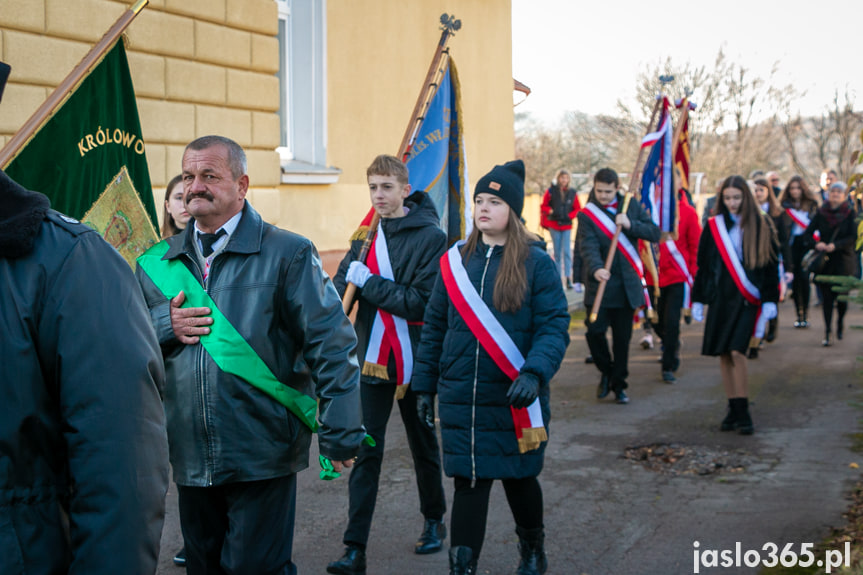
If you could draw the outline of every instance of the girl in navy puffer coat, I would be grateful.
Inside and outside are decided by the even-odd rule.
[[[523,205],[524,166],[520,160],[496,167],[478,182],[475,192],[474,229],[466,242],[451,249],[441,260],[441,270],[425,314],[423,331],[411,384],[417,394],[420,415],[427,425],[434,426],[433,397],[438,394],[446,476],[454,477],[455,491],[452,514],[450,563],[451,573],[474,573],[484,537],[490,490],[494,479],[501,479],[515,520],[521,555],[520,574],[544,573],[547,567],[544,551],[542,492],[537,477],[542,468],[549,417],[549,382],[560,366],[568,343],[569,316],[564,292],[552,259],[536,243],[519,219]]]

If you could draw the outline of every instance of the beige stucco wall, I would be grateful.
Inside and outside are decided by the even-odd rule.
[[[472,184],[495,164],[512,159],[514,154],[511,47],[511,6],[509,0],[425,0],[421,2],[407,2],[403,0],[328,0],[328,163],[343,170],[338,183],[330,186],[282,186],[281,223],[312,238],[322,250],[346,250],[348,237],[370,207],[364,171],[376,154],[397,152],[440,36],[439,19],[441,13],[453,14],[462,21],[462,27],[449,42],[450,51],[457,66],[461,84],[464,130],[469,176]]]
[[[183,146],[198,136],[215,133],[231,137],[247,149],[250,176],[255,185],[249,197],[265,206],[272,204],[280,182],[279,159],[274,150],[279,143],[278,102],[278,69],[277,12],[274,0],[152,0],[127,29],[127,51],[156,202],[159,207],[166,183],[180,171]],[[0,0],[0,58],[13,68],[0,110],[0,144],[8,140],[132,2],[116,0]]]
[[[279,145],[278,16],[274,0],[152,0],[127,30],[127,49],[157,207],[169,179],[179,172],[183,146],[196,137],[216,133],[231,137],[245,147],[249,156],[250,200],[268,221],[310,237],[322,251],[346,249],[348,236],[369,207],[364,169],[377,153],[396,153],[440,35],[438,24],[441,12],[451,13],[462,20],[462,28],[449,43],[461,79],[464,132],[470,180],[474,182],[495,164],[514,157],[511,56],[511,6],[509,0],[327,0],[327,36],[328,164],[343,170],[338,183],[331,185],[280,185],[279,157],[274,150]],[[0,145],[6,142],[121,14],[132,0],[0,0],[0,58],[14,67],[0,109]]]

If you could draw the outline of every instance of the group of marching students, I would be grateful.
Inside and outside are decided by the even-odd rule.
[[[585,308],[591,310],[600,283],[605,283],[605,293],[595,317],[586,317],[589,358],[601,373],[596,395],[600,400],[613,392],[617,403],[627,404],[627,363],[634,316],[641,307],[662,343],[661,380],[674,384],[680,363],[680,316],[705,321],[702,355],[719,356],[722,380],[729,406],[719,429],[749,435],[755,430],[749,409],[746,359],[758,357],[758,349],[777,337],[777,305],[791,291],[796,311],[795,328],[809,328],[810,279],[817,274],[815,282],[824,316],[823,347],[843,338],[847,302],[838,300],[831,283],[818,279],[824,276],[861,276],[860,256],[855,250],[857,231],[855,206],[847,187],[831,169],[822,176],[822,193],[817,197],[798,174],[790,178],[784,189],[778,187],[778,175],[771,171],[765,178],[758,172],[752,182],[739,175],[726,177],[707,206],[701,224],[687,189],[678,193],[679,224],[676,236],[661,232],[636,200],[627,204],[615,172],[607,168],[597,171],[587,203],[581,208],[568,172],[561,169],[542,201],[542,226],[550,231],[554,244],[557,269],[566,276],[566,285],[584,293]],[[658,297],[643,260],[650,259],[658,255]],[[622,229],[610,270],[604,267],[617,228]],[[578,222],[573,256],[568,249],[573,220]],[[606,331],[612,327],[612,353],[608,349]],[[658,249],[647,247],[645,242],[658,243]],[[833,309],[838,310],[834,333]]]

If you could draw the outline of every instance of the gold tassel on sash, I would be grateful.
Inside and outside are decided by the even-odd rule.
[[[404,383],[404,384],[396,386],[395,397],[396,400],[400,400],[404,398],[407,392],[410,383]]]
[[[364,364],[361,373],[363,375],[375,377],[387,381],[389,378],[387,367],[386,365],[382,365],[370,362],[364,362]]]
[[[548,436],[544,427],[522,429],[522,437],[518,439],[519,452],[522,454],[539,448],[542,443],[548,440]]]

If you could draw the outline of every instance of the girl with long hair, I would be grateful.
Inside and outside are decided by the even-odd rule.
[[[794,328],[805,328],[809,326],[808,315],[810,296],[809,274],[802,268],[801,263],[806,251],[804,244],[800,239],[818,209],[818,200],[801,176],[795,175],[788,182],[778,199],[784,211],[782,225],[790,252],[790,261],[785,262],[786,270],[793,274],[792,287],[797,316],[797,320],[794,324]]]
[[[778,280],[782,286],[791,282],[793,275],[787,271],[787,266],[791,265],[791,252],[787,236],[787,230],[783,223],[784,211],[775,194],[774,189],[770,181],[764,178],[759,178],[754,181],[753,191],[755,195],[756,202],[764,213],[770,217],[777,232],[777,236],[780,247],[780,270]],[[770,320],[764,339],[768,342],[773,342],[778,334],[778,317]],[[758,347],[751,347],[749,355],[750,360],[757,357]],[[776,176],[775,171],[769,173]],[[782,297],[782,289],[779,296]]]
[[[744,435],[753,434],[754,428],[748,405],[748,379],[746,363],[746,353],[758,322],[776,318],[778,295],[778,241],[771,220],[761,211],[743,176],[735,175],[727,178],[722,184],[716,204],[717,215],[710,218],[701,236],[698,252],[698,269],[693,288],[693,318],[700,322],[705,318],[704,306],[708,306],[702,351],[702,355],[719,356],[722,381],[728,400],[728,411],[720,426],[721,431],[735,430]]]
[[[161,229],[161,236],[163,239],[180,233],[186,226],[191,217],[186,209],[184,198],[184,190],[181,184],[182,180],[182,175],[176,175],[169,183],[166,188],[163,210],[163,215]]]
[[[550,381],[559,368],[569,341],[570,318],[559,272],[537,238],[526,230],[520,219],[524,198],[524,164],[519,160],[496,167],[476,184],[473,229],[466,242],[454,245],[441,259],[441,270],[424,315],[424,325],[411,385],[417,395],[419,416],[430,427],[434,427],[434,394],[438,399],[445,475],[454,478],[455,489],[451,519],[450,574],[474,574],[484,540],[490,492],[494,479],[501,480],[516,524],[521,560],[518,573],[542,574],[548,569],[544,546],[542,490],[537,478],[542,468],[550,414],[549,397]]]

